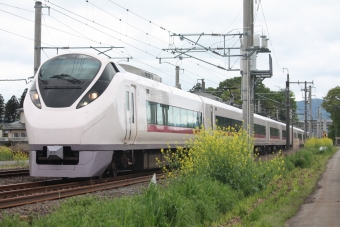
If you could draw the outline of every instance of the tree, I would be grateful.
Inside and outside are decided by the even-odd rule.
[[[255,109],[255,113],[257,113],[266,116],[270,116],[272,118],[276,118],[276,109],[278,110],[279,120],[285,123],[286,119],[286,111],[285,96],[285,90],[276,91],[272,91],[263,84],[262,80],[257,79],[255,82],[255,106],[259,105],[258,104],[258,100],[260,100],[261,112],[259,113],[257,109]],[[229,100],[232,96],[234,99],[234,103],[238,105],[242,105],[241,92],[241,76],[236,77],[222,81],[216,89],[211,89],[215,91],[213,94],[225,100]],[[297,105],[295,101],[294,93],[290,91],[290,106],[294,113],[296,113]],[[295,125],[298,121],[298,118],[295,115],[294,120]]]
[[[5,106],[5,111],[4,122],[11,123],[9,122],[14,122],[18,116],[17,116],[18,114],[16,110],[19,108],[19,103],[15,95],[13,95],[10,100],[8,100]]]
[[[329,113],[330,113],[330,118],[331,118],[333,122],[333,126],[329,128],[329,134],[328,132],[329,137],[334,139],[336,137],[334,136],[339,136],[340,132],[340,105],[340,88],[338,85],[336,88],[330,89],[325,97],[323,97],[323,103],[321,104],[324,109]]]
[[[19,108],[23,108],[23,105],[25,97],[27,93],[27,89],[28,91],[27,87],[23,92],[19,100],[20,104],[19,102]]]
[[[3,96],[0,94],[0,122],[3,122],[4,117],[5,113],[5,105]]]

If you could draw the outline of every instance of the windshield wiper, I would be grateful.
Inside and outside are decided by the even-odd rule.
[[[48,84],[48,81],[43,79],[42,80],[42,75],[40,71],[39,76],[39,78],[42,82],[44,84]]]
[[[76,83],[80,84],[84,82],[80,80],[73,77],[73,76],[66,74],[59,74],[61,75],[56,75],[49,77],[52,78],[56,78],[66,80],[72,83]]]

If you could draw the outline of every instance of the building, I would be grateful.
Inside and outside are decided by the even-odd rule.
[[[17,121],[10,123],[2,123],[2,133],[0,133],[0,142],[28,142],[25,125],[25,120],[23,108],[21,108],[17,110],[19,112],[20,116],[20,117],[19,121]],[[2,136],[5,135],[6,137]]]

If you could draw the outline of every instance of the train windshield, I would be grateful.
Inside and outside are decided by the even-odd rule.
[[[83,93],[97,75],[101,67],[101,62],[95,58],[84,54],[67,54],[65,55],[58,56],[44,63],[41,67],[38,75],[38,84],[42,99],[47,107],[61,108],[62,107],[70,107]]]
[[[78,80],[91,80],[95,77],[99,70],[101,65],[100,61],[90,56],[79,54],[67,54],[69,55],[64,55],[56,57],[45,63],[41,68],[39,74],[39,78],[44,81],[54,79],[59,79],[69,77],[67,78],[72,78]]]

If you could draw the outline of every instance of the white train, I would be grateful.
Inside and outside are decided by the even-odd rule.
[[[240,124],[243,110],[160,83],[161,79],[155,75],[130,66],[116,64],[109,59],[105,59],[94,55],[76,53],[56,56],[42,64],[25,99],[24,106],[27,134],[31,149],[30,154],[30,176],[59,177],[89,177],[100,176],[105,173],[115,176],[118,169],[145,169],[158,167],[154,158],[161,158],[160,149],[166,148],[168,143],[173,147],[184,144],[184,136],[192,133],[194,128],[203,125],[209,128],[216,120],[220,126],[232,126],[236,123]],[[285,124],[260,116],[255,114],[255,146],[261,150],[283,148],[285,144]],[[294,128],[295,137],[299,137],[303,143],[303,131]]]

